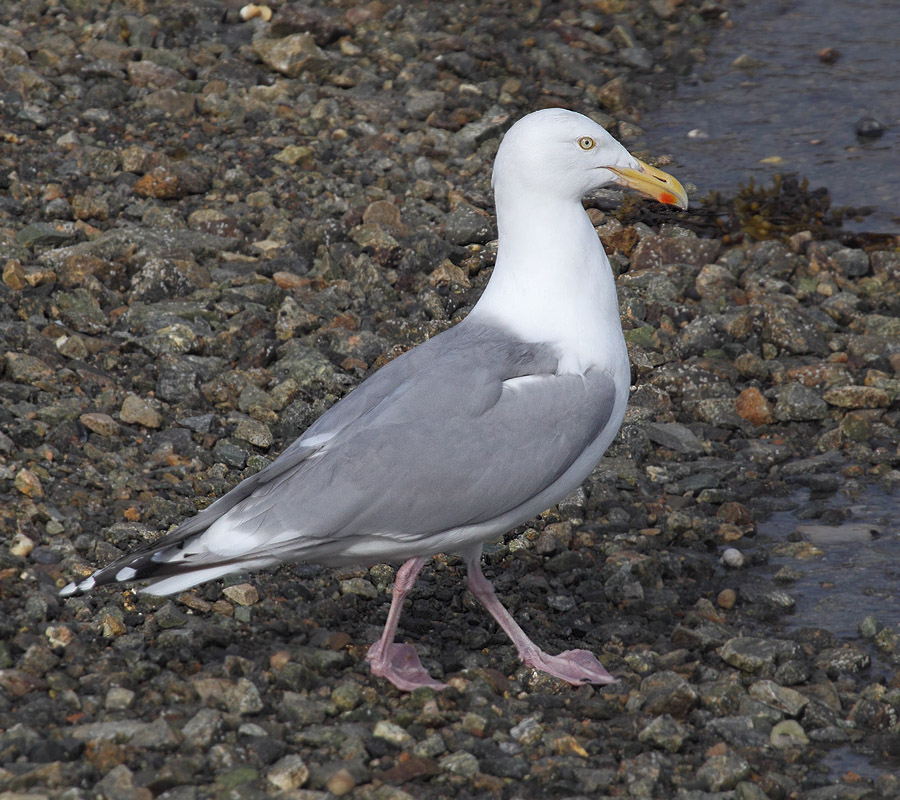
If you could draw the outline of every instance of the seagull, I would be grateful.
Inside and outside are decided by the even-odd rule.
[[[383,636],[368,649],[370,671],[408,692],[419,687],[444,688],[423,667],[413,645],[395,642],[402,605],[428,559],[438,553],[458,554],[466,563],[468,587],[514,643],[522,663],[574,685],[611,683],[615,680],[591,652],[575,649],[551,656],[535,645],[502,604],[481,568],[482,543],[500,536],[560,501],[583,482],[612,441],[624,417],[630,381],[630,367],[620,321],[615,282],[608,259],[580,199],[589,191],[611,184],[623,185],[661,202],[687,209],[686,191],[675,178],[635,158],[602,127],[586,116],[563,109],[544,109],[525,116],[510,128],[499,147],[492,175],[499,239],[496,263],[484,293],[463,321],[389,362],[319,418],[273,462],[160,539],[61,589],[63,597],[115,582],[146,581],[143,592],[165,596],[222,576],[297,560],[333,565],[399,562]]]

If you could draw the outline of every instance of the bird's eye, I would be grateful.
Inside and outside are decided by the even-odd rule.
[[[593,138],[586,136],[579,138],[578,143],[581,149],[586,151],[591,149],[595,146],[595,142]]]

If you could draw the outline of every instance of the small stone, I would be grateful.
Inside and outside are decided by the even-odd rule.
[[[387,228],[396,234],[401,234],[405,232],[405,227],[403,224],[400,210],[395,203],[385,200],[379,200],[371,203],[366,209],[363,214],[363,222],[369,224],[376,224]]]
[[[705,447],[697,435],[688,427],[680,423],[665,423],[649,422],[644,426],[648,437],[653,442],[674,451],[687,454],[701,454],[705,452]]]
[[[815,660],[816,667],[825,670],[832,679],[837,678],[842,673],[856,674],[868,668],[871,663],[871,658],[866,652],[849,643],[841,647],[829,648],[819,653]]]
[[[474,776],[479,772],[480,768],[479,762],[475,756],[465,751],[457,751],[441,758],[438,763],[441,769],[452,774],[470,778]]]
[[[267,22],[271,20],[273,15],[272,9],[265,5],[251,4],[241,7],[239,14],[242,20],[246,21],[258,17]]]
[[[401,749],[410,749],[414,744],[413,738],[403,728],[396,724],[385,720],[378,721],[373,730],[373,735],[377,738],[381,739]]]
[[[222,726],[222,713],[216,710],[208,708],[202,708],[185,724],[181,731],[185,744],[201,749],[207,749]]]
[[[720,560],[724,566],[734,569],[738,569],[744,566],[746,559],[742,552],[734,548],[727,548],[722,554]]]
[[[328,71],[331,62],[327,54],[318,47],[313,36],[307,33],[297,33],[278,39],[259,38],[253,41],[253,49],[266,65],[290,78],[297,78],[304,70],[320,76]]]
[[[717,605],[724,610],[731,610],[735,605],[737,597],[736,593],[733,589],[727,588],[719,592],[717,596]]]
[[[75,639],[75,635],[71,629],[63,624],[59,626],[50,626],[46,629],[45,634],[51,647],[56,648],[65,648]]]
[[[14,536],[12,541],[9,546],[9,552],[14,556],[23,558],[28,556],[34,550],[35,542],[25,534],[19,532]]]
[[[670,752],[677,752],[683,744],[686,734],[684,729],[668,713],[657,717],[641,730],[638,736],[639,742],[648,743]]]
[[[35,499],[42,498],[44,493],[41,482],[37,475],[27,468],[23,468],[16,473],[14,480],[15,488],[21,493],[28,497]]]
[[[378,590],[372,582],[364,578],[358,577],[340,581],[340,588],[341,594],[361,596],[361,597],[376,598],[378,595]]]
[[[429,281],[432,286],[445,285],[447,284],[464,288],[470,288],[471,284],[468,278],[461,268],[452,263],[449,259],[445,259],[429,276]]]
[[[10,351],[5,353],[6,367],[6,377],[11,381],[39,386],[43,383],[52,379],[56,372],[39,358],[25,354]]]
[[[526,746],[535,744],[543,738],[543,728],[535,717],[529,716],[510,729],[510,735],[518,742]]]
[[[840,445],[842,440],[865,443],[871,440],[874,434],[873,422],[870,411],[849,411],[842,418],[838,429],[827,432],[833,435],[837,434],[837,440],[833,449],[837,449]],[[822,439],[820,438],[820,449],[824,449]]]
[[[826,418],[829,412],[828,405],[815,391],[799,383],[792,382],[778,388],[775,415],[778,420],[783,422],[798,421],[814,421]]]
[[[757,700],[782,711],[791,716],[797,717],[803,709],[810,701],[796,690],[780,686],[772,680],[760,680],[750,686],[749,691],[750,696]]]
[[[870,639],[874,638],[882,627],[874,615],[868,615],[859,622],[858,631],[863,638]]]
[[[55,340],[54,344],[59,352],[67,358],[78,360],[84,360],[89,357],[89,352],[85,343],[85,339],[76,334],[64,335]]]
[[[824,557],[825,553],[821,548],[808,542],[785,542],[777,544],[772,550],[772,554],[778,557],[787,557],[799,560],[810,560]],[[783,573],[781,579],[786,580],[796,580],[803,576],[802,574],[794,570]]]
[[[117,435],[119,431],[119,426],[112,417],[104,413],[94,412],[88,412],[79,417],[80,422],[89,430],[102,436],[108,437]]]
[[[258,591],[252,584],[246,583],[227,586],[222,593],[230,600],[240,606],[252,606],[259,602],[259,596]]]
[[[466,203],[461,203],[445,217],[443,230],[445,238],[453,244],[459,245],[478,244],[484,244],[494,237],[490,215],[480,209]]]
[[[670,671],[662,671],[650,675],[642,680],[640,691],[644,699],[642,710],[650,714],[669,714],[676,718],[684,718],[698,703],[699,695],[695,688],[682,676]]]
[[[112,687],[107,692],[104,705],[108,710],[124,710],[130,708],[133,702],[135,695],[134,691],[121,687]]]
[[[751,773],[751,767],[744,759],[733,753],[722,755],[712,755],[707,760],[697,771],[696,776],[707,791],[714,792],[720,792],[732,790],[739,782],[748,778]]]
[[[312,148],[306,146],[296,145],[287,145],[284,149],[274,156],[275,160],[288,165],[293,166],[307,162],[314,156],[314,152]]]
[[[735,401],[735,410],[739,416],[755,425],[767,425],[776,421],[771,405],[757,388],[751,387],[742,391]]]
[[[248,417],[246,418],[241,418],[233,433],[234,438],[264,449],[268,449],[273,444],[274,440],[273,434],[266,424],[257,420]]]
[[[180,199],[193,194],[201,194],[209,190],[209,181],[206,176],[185,164],[178,164],[169,165],[160,165],[143,175],[134,185],[133,190],[138,196],[164,200]]]
[[[357,784],[356,780],[350,772],[344,768],[340,768],[329,777],[326,782],[326,787],[330,793],[338,797],[344,796],[353,790]]]
[[[159,428],[163,421],[161,415],[150,401],[129,393],[125,398],[119,412],[120,419],[127,424],[137,424],[149,428]]]
[[[3,268],[2,277],[3,282],[6,286],[14,291],[20,291],[26,288],[27,284],[24,270],[20,262],[15,260],[9,260]]]
[[[342,683],[331,692],[331,700],[340,711],[349,711],[355,708],[359,704],[362,694],[360,686],[355,683]]]
[[[807,745],[809,741],[802,726],[796,720],[790,719],[779,722],[773,726],[770,735],[770,741],[772,745],[778,748],[782,748]]]
[[[188,620],[187,616],[170,601],[168,601],[153,614],[154,621],[159,628],[165,630],[181,627],[186,624]]]
[[[267,782],[279,790],[286,791],[300,788],[305,785],[309,778],[309,770],[302,758],[294,753],[282,758],[271,767],[266,776]]]
[[[844,408],[856,409],[869,408],[889,408],[891,404],[891,397],[886,390],[872,386],[841,386],[830,389],[824,393],[823,398],[828,404]]]
[[[718,649],[720,657],[727,663],[743,671],[753,673],[773,666],[779,657],[792,654],[800,649],[795,643],[776,639],[764,639],[756,637],[738,637],[729,640]]]
[[[123,764],[119,764],[108,771],[104,777],[94,785],[92,792],[94,796],[100,796],[114,800],[145,800],[151,796],[149,790],[136,788],[133,781],[133,773]]]
[[[264,706],[259,691],[254,683],[246,678],[239,678],[235,684],[226,688],[224,697],[227,708],[231,713],[241,715],[256,714],[263,710]]]
[[[121,619],[111,614],[106,614],[102,621],[102,635],[106,638],[115,638],[123,635],[127,632],[127,628]]]

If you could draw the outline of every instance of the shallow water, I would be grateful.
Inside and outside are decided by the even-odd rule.
[[[874,615],[881,624],[896,628],[900,627],[900,497],[885,493],[881,488],[871,487],[855,498],[840,494],[828,499],[827,508],[841,510],[845,515],[844,522],[831,526],[814,519],[801,519],[809,503],[807,490],[800,491],[792,498],[799,504],[797,509],[776,513],[758,526],[758,537],[782,542],[795,537],[811,542],[823,551],[824,556],[807,560],[781,556],[771,558],[767,570],[771,575],[784,565],[796,570],[802,576],[784,587],[797,604],[784,622],[788,631],[803,627],[825,628],[842,640],[859,640],[859,625],[865,616]],[[868,529],[874,533],[871,537],[864,534]]]
[[[708,49],[709,61],[696,67],[692,76],[682,80],[675,93],[642,117],[647,147],[654,153],[670,153],[676,160],[678,178],[696,185],[700,197],[715,189],[731,194],[749,180],[769,185],[773,174],[795,172],[808,179],[811,187],[827,186],[834,206],[870,206],[876,210],[859,221],[844,222],[851,230],[900,233],[900,210],[895,199],[900,195],[900,59],[896,58],[900,41],[900,7],[897,0],[764,0],[730,8],[734,28],[717,31]],[[887,127],[881,138],[865,140],[856,135],[856,122],[872,116]],[[824,64],[817,55],[824,48],[835,48],[842,54],[835,63]],[[752,58],[752,67],[736,68],[731,65],[740,55]]]
[[[814,519],[803,518],[812,505],[808,490],[797,491],[791,499],[797,504],[795,509],[776,513],[758,526],[757,539],[769,543],[797,540],[811,541],[825,553],[822,557],[806,560],[782,556],[772,557],[767,565],[748,569],[746,573],[770,578],[782,567],[789,567],[801,574],[798,579],[782,587],[795,601],[794,609],[780,622],[787,631],[810,627],[827,629],[842,641],[857,641],[872,656],[872,664],[865,676],[868,681],[888,681],[896,670],[887,657],[859,635],[859,624],[867,616],[874,615],[881,626],[900,627],[900,497],[886,493],[878,487],[868,487],[865,491],[852,497],[839,493],[821,504],[830,509],[839,509],[845,516],[844,521],[830,527]],[[871,751],[864,746],[847,744],[830,748],[818,767],[836,782],[849,772],[871,779],[900,768],[899,764]]]

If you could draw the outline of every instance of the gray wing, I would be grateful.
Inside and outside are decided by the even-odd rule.
[[[241,505],[229,515],[230,536],[240,531],[256,549],[267,544],[325,551],[341,548],[340,540],[382,536],[407,541],[426,538],[454,528],[486,522],[519,507],[556,482],[595,439],[608,422],[616,398],[612,377],[594,369],[583,375],[556,375],[557,358],[550,347],[523,343],[495,329],[474,324],[459,326],[406,355],[416,355],[377,382],[390,364],[321,418],[299,442],[283,468],[276,462]],[[305,443],[325,438],[319,449],[296,464]]]

